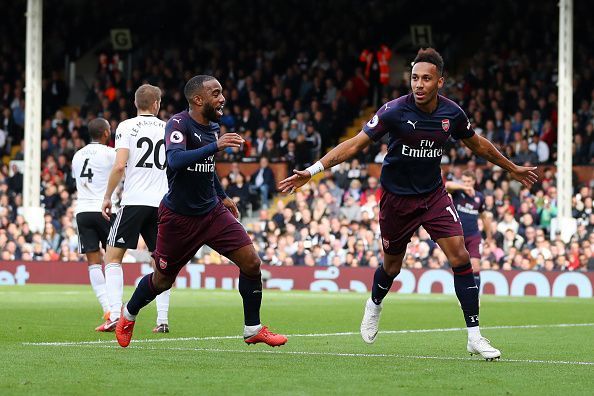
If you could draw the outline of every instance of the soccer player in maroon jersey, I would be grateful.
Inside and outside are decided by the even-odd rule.
[[[480,292],[480,247],[482,236],[478,227],[478,219],[481,218],[487,239],[491,239],[491,222],[490,213],[484,210],[484,204],[485,200],[483,194],[474,189],[476,182],[476,176],[471,170],[465,170],[462,175],[462,183],[451,181],[445,182],[445,188],[451,195],[453,203],[456,209],[462,225],[465,246],[469,254],[475,282]]]
[[[312,166],[302,171],[296,170],[293,175],[280,182],[279,189],[283,192],[291,192],[307,183],[313,175],[347,160],[373,142],[379,141],[385,134],[389,134],[389,149],[382,166],[381,181],[384,191],[380,203],[380,225],[385,259],[374,275],[371,298],[367,301],[361,327],[361,334],[365,342],[373,343],[377,335],[382,301],[400,271],[408,242],[415,231],[422,225],[445,253],[454,273],[454,284],[468,330],[467,350],[472,354],[479,354],[487,359],[500,358],[500,351],[490,345],[489,341],[480,335],[478,290],[473,277],[469,254],[464,245],[462,226],[455,208],[445,189],[441,176],[440,163],[444,145],[450,136],[461,141],[476,154],[508,171],[512,178],[529,188],[537,181],[536,168],[517,166],[506,158],[487,140],[475,134],[465,113],[457,104],[437,92],[444,84],[442,56],[432,48],[420,49],[413,63],[411,75],[412,93],[383,104],[358,135],[338,145]]]
[[[280,346],[287,342],[287,337],[270,331],[260,323],[260,310],[262,298],[261,261],[249,236],[238,220],[239,212],[233,200],[226,196],[215,171],[215,153],[229,147],[238,147],[245,141],[236,133],[227,133],[219,137],[220,129],[218,121],[222,115],[225,102],[220,82],[212,76],[199,75],[190,79],[185,85],[184,92],[190,109],[174,115],[165,126],[165,143],[167,162],[168,191],[161,202],[158,213],[158,233],[153,259],[154,272],[142,278],[128,303],[122,307],[122,313],[116,327],[116,337],[121,346],[126,347],[130,344],[137,313],[158,295],[171,288],[179,272],[194,256],[200,247],[206,244],[229,259],[239,267],[239,292],[243,300],[244,316],[244,341],[248,344],[265,343],[271,346]]]

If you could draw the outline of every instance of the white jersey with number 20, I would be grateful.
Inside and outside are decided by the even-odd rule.
[[[141,115],[121,122],[116,131],[115,149],[129,149],[129,156],[126,167],[124,186],[122,196],[121,205],[138,205],[158,207],[163,197],[168,192],[168,185],[166,173],[166,158],[164,140],[165,122],[152,115]]]

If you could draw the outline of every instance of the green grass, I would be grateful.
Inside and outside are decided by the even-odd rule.
[[[359,337],[358,330],[366,295],[293,292],[265,292],[262,313],[263,321],[276,331],[288,334],[307,334],[352,332],[356,334],[319,337],[290,337],[287,346],[273,349],[264,345],[247,346],[239,339],[185,340],[133,343],[126,350],[113,343],[114,334],[97,334],[92,329],[100,323],[100,311],[90,286],[49,286],[30,285],[21,287],[0,287],[0,300],[3,322],[0,328],[0,395],[23,394],[142,394],[147,395],[220,394],[459,394],[463,392],[482,394],[592,394],[594,387],[594,365],[562,364],[554,361],[577,362],[594,362],[594,326],[491,329],[487,326],[509,326],[594,323],[594,299],[563,299],[482,297],[481,331],[504,353],[501,362],[491,362],[469,357],[465,351],[466,331],[379,334],[375,345],[366,345]],[[171,297],[170,334],[157,336],[151,333],[156,313],[153,303],[139,315],[134,340],[149,339],[240,335],[242,328],[241,298],[237,292],[174,290]],[[460,328],[464,323],[454,296],[393,295],[385,299],[381,330]],[[23,344],[29,342],[75,342],[105,340],[98,344],[47,346]]]

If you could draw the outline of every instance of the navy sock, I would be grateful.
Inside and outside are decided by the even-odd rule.
[[[454,275],[454,283],[455,291],[462,308],[467,327],[474,327],[479,325],[479,304],[478,289],[473,274],[471,264],[469,263],[459,267],[452,268]]]
[[[480,276],[480,272],[474,272],[473,274],[476,285],[478,288],[478,289],[480,293],[481,280]]]
[[[137,315],[141,309],[147,305],[156,298],[157,295],[160,294],[155,291],[152,281],[152,273],[143,277],[140,281],[131,298],[128,302],[126,306],[128,311],[131,315]]]
[[[243,300],[244,316],[244,322],[246,326],[260,325],[260,310],[262,298],[262,283],[260,274],[256,277],[251,277],[240,271],[239,282],[239,291]]]
[[[380,304],[387,294],[391,287],[395,278],[388,275],[383,268],[383,266],[379,266],[376,270],[374,275],[372,288],[372,292],[371,296],[372,300],[376,305]]]

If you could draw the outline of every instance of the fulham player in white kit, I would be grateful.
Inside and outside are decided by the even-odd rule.
[[[136,249],[141,234],[150,252],[154,252],[157,236],[157,214],[159,205],[164,195],[168,190],[164,141],[165,122],[157,118],[161,100],[161,92],[159,88],[145,83],[138,88],[135,94],[135,105],[138,111],[136,117],[124,121],[117,127],[115,140],[116,158],[115,163],[110,175],[102,206],[103,217],[107,219],[112,215],[110,197],[125,173],[125,179],[120,208],[110,230],[106,259],[105,275],[110,305],[110,318],[103,324],[113,332],[120,315],[123,292],[123,272],[120,264],[127,249]],[[157,325],[152,332],[169,333],[168,323],[169,291],[157,297]]]
[[[76,181],[77,191],[76,218],[79,241],[79,253],[85,254],[87,258],[90,282],[98,300],[102,307],[106,320],[109,313],[109,305],[104,274],[102,266],[101,248],[106,249],[106,243],[110,228],[110,220],[103,217],[101,213],[104,193],[107,185],[109,175],[115,161],[116,153],[114,149],[106,145],[111,136],[110,125],[104,118],[97,118],[88,123],[89,133],[92,141],[75,153],[72,162],[72,172]],[[102,324],[95,330],[104,331]]]

